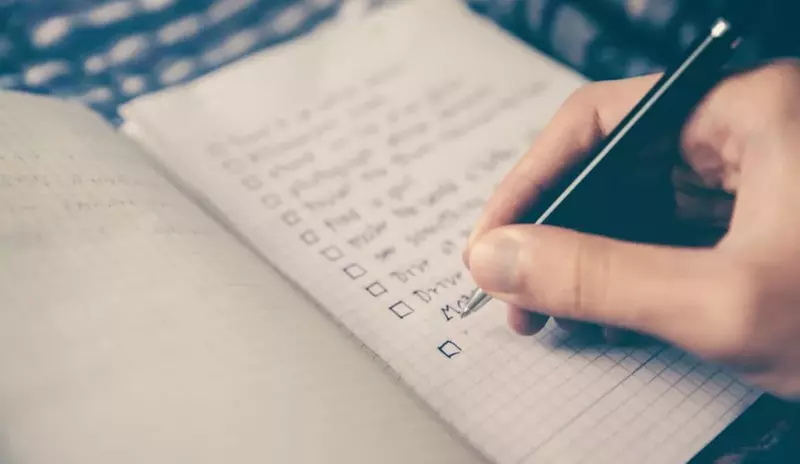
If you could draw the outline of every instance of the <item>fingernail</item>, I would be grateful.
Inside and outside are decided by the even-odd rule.
[[[469,268],[470,264],[470,253],[473,245],[477,237],[477,228],[473,228],[473,229],[468,238],[466,246],[462,254],[462,258],[466,267]]]
[[[496,231],[485,235],[474,243],[468,256],[470,269],[478,285],[488,292],[507,293],[512,293],[516,290],[518,279],[518,266],[520,250],[519,240],[511,234],[501,231]]]

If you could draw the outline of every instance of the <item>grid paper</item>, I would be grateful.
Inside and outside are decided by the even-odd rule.
[[[499,463],[546,462],[683,462],[695,454],[757,397],[757,393],[722,372],[670,347],[618,348],[584,345],[551,326],[532,339],[512,335],[496,302],[466,320],[457,318],[474,284],[461,264],[460,249],[488,194],[567,97],[584,80],[518,44],[465,11],[457,2],[409,2],[387,9],[361,24],[327,28],[304,40],[249,59],[186,87],[143,98],[123,110],[129,132],[149,146],[161,163],[332,314],[387,363],[431,407],[481,451]]]

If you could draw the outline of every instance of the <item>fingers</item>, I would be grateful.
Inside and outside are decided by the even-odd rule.
[[[675,193],[675,213],[677,218],[683,221],[703,223],[719,227],[727,227],[733,210],[735,196],[723,190],[704,186],[704,181],[698,174],[683,166],[677,166],[672,173],[672,182]]]
[[[769,65],[729,77],[712,89],[688,119],[681,136],[681,146],[686,162],[708,188],[722,189],[731,194],[737,192],[741,181],[743,157],[748,153],[757,157],[759,164],[765,162],[760,149],[753,149],[756,145],[774,139],[774,131],[788,125],[793,133],[796,129],[798,115],[796,102],[800,96],[800,60],[777,60]]]
[[[539,332],[544,327],[548,320],[548,317],[513,306],[509,306],[507,317],[509,326],[516,332],[521,335],[533,335]]]
[[[653,86],[659,76],[654,75],[629,79],[592,84],[575,93],[563,106],[541,134],[531,149],[506,176],[485,206],[483,213],[473,229],[463,256],[465,264],[469,263],[468,255],[474,241],[487,231],[500,226],[512,223],[535,203],[550,186],[557,182],[559,177],[578,162],[601,138],[611,131],[644,94]]]
[[[502,227],[486,233],[476,241],[469,257],[470,268],[477,284],[491,295],[519,308],[532,308],[548,316],[582,322],[587,322],[669,338],[680,337],[685,333],[683,325],[699,323],[709,306],[704,298],[718,292],[718,288],[711,289],[711,276],[718,274],[711,250],[683,249],[636,244],[544,226],[516,225]]]

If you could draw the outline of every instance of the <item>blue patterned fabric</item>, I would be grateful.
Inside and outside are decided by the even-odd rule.
[[[514,34],[593,80],[616,79],[661,71],[682,59],[689,46],[700,37],[729,0],[468,0],[469,4],[480,13],[488,16]],[[753,61],[766,54],[764,41],[747,41],[736,58],[742,65]]]
[[[348,0],[0,0],[0,87],[55,95],[81,101],[91,106],[109,119],[114,119],[118,105],[141,94],[187,81],[246,55],[305,33],[336,14]],[[720,0],[620,0],[463,0],[478,13],[490,18],[511,33],[593,80],[621,78],[661,70],[679,58],[682,52],[708,22]],[[359,0],[370,9],[393,0]]]
[[[141,94],[189,80],[247,54],[306,32],[333,13],[339,3],[335,0],[115,0],[108,1],[78,0],[57,1],[37,0],[0,0],[0,21],[4,26],[0,35],[0,86],[73,98],[87,103],[108,117],[113,117],[117,105]]]
[[[120,104],[141,94],[189,80],[250,53],[308,32],[321,22],[336,14],[345,0],[0,0],[0,87],[55,95],[83,101],[112,120]],[[491,18],[512,33],[593,79],[617,78],[660,70],[678,48],[696,34],[696,26],[672,24],[680,17],[680,0],[464,0],[477,12]],[[608,27],[607,23],[634,25],[633,30],[660,37],[672,52],[668,57],[657,47],[649,50],[632,44],[643,43],[642,39],[631,40],[631,35],[620,27]],[[367,4],[376,7],[390,0],[371,0]]]

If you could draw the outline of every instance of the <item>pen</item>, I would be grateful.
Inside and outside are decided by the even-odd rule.
[[[723,67],[733,54],[743,35],[739,21],[748,19],[745,11],[741,9],[734,14],[724,15],[714,21],[707,34],[696,41],[682,62],[668,70],[595,150],[594,154],[586,159],[560,180],[554,189],[555,195],[552,201],[540,201],[545,207],[527,212],[526,217],[533,217],[536,225],[549,224],[553,214],[564,208],[565,204],[578,196],[586,188],[587,180],[600,169],[621,158],[621,154],[639,152],[651,144],[656,135],[678,131],[691,111],[721,78]],[[462,318],[474,313],[490,301],[491,297],[479,287],[472,294],[461,314]]]

